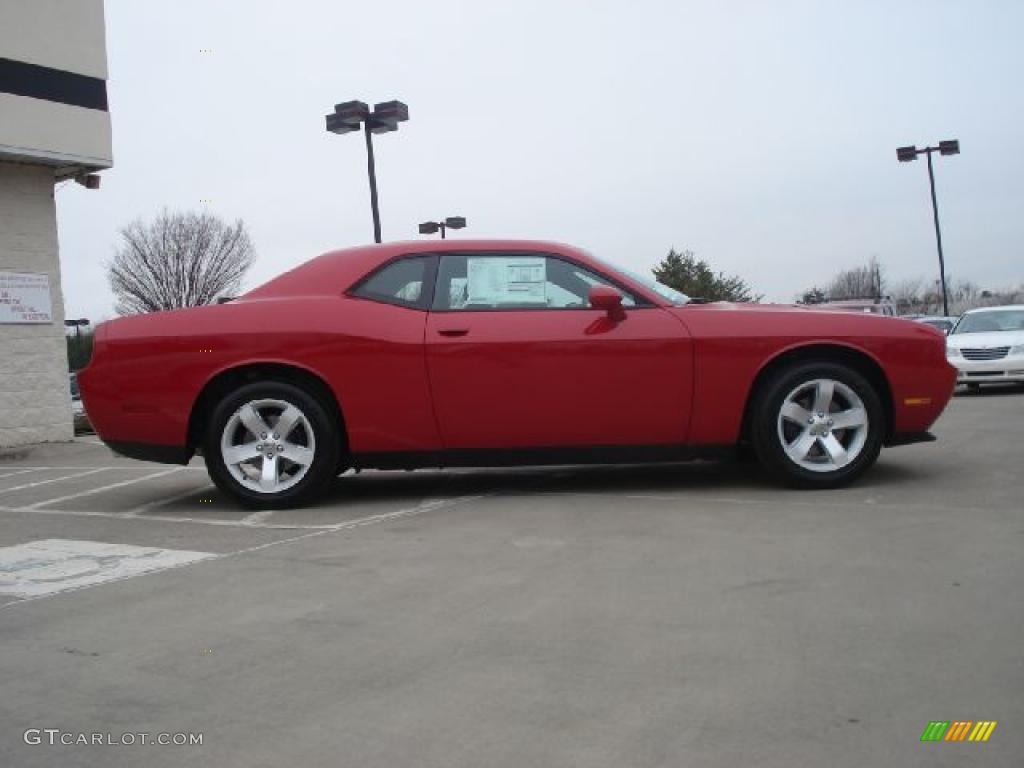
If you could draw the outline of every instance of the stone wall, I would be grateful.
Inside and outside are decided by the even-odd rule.
[[[71,439],[73,435],[57,239],[53,168],[0,162],[0,271],[43,273],[49,275],[52,301],[53,324],[40,325],[0,324],[0,447]]]

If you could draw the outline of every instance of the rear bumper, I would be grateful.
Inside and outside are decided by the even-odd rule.
[[[119,454],[129,458],[145,461],[170,464],[187,464],[192,457],[193,452],[185,447],[147,443],[105,441],[106,445]]]

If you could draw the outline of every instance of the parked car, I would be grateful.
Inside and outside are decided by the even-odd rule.
[[[75,433],[88,432],[92,429],[82,401],[76,373],[72,372],[69,375],[69,381],[73,421],[73,428]]]
[[[666,286],[624,271],[570,246],[535,241],[463,240],[365,246],[325,254],[226,304],[118,318],[97,326],[92,361],[78,377],[97,434],[117,452],[140,459],[184,463],[199,450],[216,485],[249,506],[266,507],[301,503],[347,467],[394,469],[563,463],[677,461],[748,446],[774,476],[801,487],[828,488],[851,482],[875,462],[881,447],[935,439],[927,431],[951,398],[956,373],[946,360],[944,338],[933,328],[872,314],[818,311],[804,307],[695,302]]]
[[[891,317],[897,316],[895,305],[887,297],[879,298],[854,299],[830,301],[814,305],[818,309],[836,310],[874,314],[878,314]]]
[[[921,316],[913,318],[915,321],[923,323],[939,329],[945,334],[949,334],[958,321],[958,317],[944,316]]]
[[[978,390],[982,383],[1024,382],[1024,304],[1009,306],[980,308],[966,312],[960,319],[947,339],[947,352],[949,360],[958,370],[958,383],[965,384],[972,390]]]

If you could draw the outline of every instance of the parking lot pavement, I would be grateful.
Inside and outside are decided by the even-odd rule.
[[[811,493],[775,489],[745,465],[701,463],[654,467],[597,467],[346,475],[319,504],[301,510],[249,513],[212,489],[200,463],[183,468],[124,461],[89,439],[5,455],[0,464],[0,766],[218,765],[499,766],[908,766],[1019,765],[1024,749],[1024,566],[1023,391],[1017,388],[958,397],[936,428],[940,442],[885,451],[876,469],[852,489]],[[202,746],[25,744],[25,729],[58,729],[64,735],[202,733]],[[921,743],[922,732],[931,720],[998,720],[988,743]]]

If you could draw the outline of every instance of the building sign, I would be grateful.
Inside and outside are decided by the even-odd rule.
[[[53,322],[49,276],[44,274],[0,272],[0,323],[32,324],[37,323],[49,324]]]

